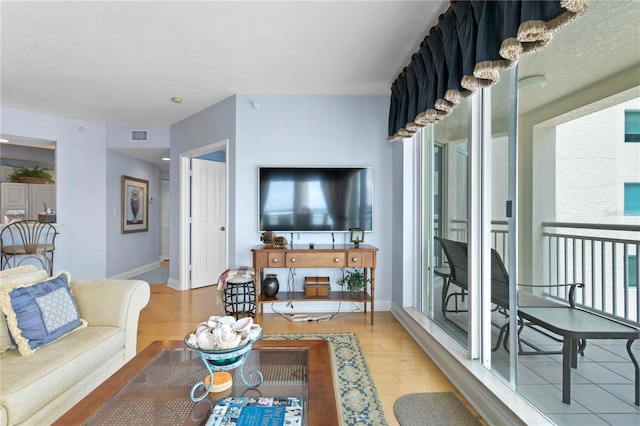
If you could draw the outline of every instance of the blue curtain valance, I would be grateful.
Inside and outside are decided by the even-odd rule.
[[[580,16],[587,8],[586,0],[506,0],[498,1],[476,0],[452,1],[447,11],[439,17],[438,24],[430,30],[411,60],[391,86],[388,140],[399,140],[412,135],[422,127],[435,122],[450,113],[455,106],[479,88],[496,84],[499,80],[499,71],[513,67],[517,62],[521,54],[540,50],[551,40],[553,32]]]

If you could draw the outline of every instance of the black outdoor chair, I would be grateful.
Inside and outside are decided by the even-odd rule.
[[[451,282],[462,289],[458,292],[454,292],[443,297],[442,313],[445,318],[447,313],[467,312],[467,309],[459,309],[458,298],[464,298],[469,289],[468,284],[468,255],[466,243],[435,237],[440,243],[449,263],[450,275],[443,291],[447,291]],[[497,250],[491,249],[491,301],[495,306],[494,310],[500,311],[508,318],[509,306],[509,275]],[[570,287],[568,303],[561,300],[552,300],[544,297],[540,297],[524,291],[517,291],[517,307],[542,307],[575,308],[574,300],[576,288],[585,286],[581,283],[572,284],[558,284],[562,287]],[[519,354],[554,354],[563,353],[560,351],[544,351],[533,344],[519,338]],[[497,341],[492,350],[497,350],[502,342],[508,352],[508,331],[509,323],[502,325],[496,325],[500,330]],[[543,285],[527,285],[519,284],[518,287],[535,287],[550,288],[553,286]],[[534,352],[524,351],[522,347],[522,342],[533,348]],[[518,336],[526,325],[524,321],[519,320]],[[534,328],[539,332],[555,340],[559,340],[542,330]],[[586,342],[582,341],[578,350],[582,355]],[[448,309],[449,302],[452,297],[454,298],[454,309]]]
[[[464,298],[465,294],[468,290],[467,252],[466,244],[451,240],[446,239],[439,237],[434,237],[440,243],[443,250],[449,266],[449,271],[448,278],[445,278],[443,288],[441,309],[445,319],[447,312],[454,313],[468,311],[458,307],[458,297]],[[449,288],[451,283],[459,287],[462,291],[448,294]],[[454,299],[455,307],[451,310],[446,309],[452,296]]]
[[[508,317],[509,299],[509,275],[499,254],[496,250],[491,249],[491,282],[492,302],[496,304],[503,313]],[[570,284],[559,284],[558,287],[569,287],[568,302],[560,299],[551,299],[534,295],[526,291],[517,291],[517,308],[524,307],[575,308],[575,289],[584,287],[583,283],[572,283]],[[546,351],[523,339],[519,339],[519,354],[561,354],[563,351]],[[498,349],[501,341],[503,341],[505,350],[508,350],[508,332],[509,324],[507,323],[501,327],[494,351]],[[527,323],[523,320],[519,320],[519,325],[518,336],[526,325],[556,341],[561,342],[562,340],[531,324]],[[550,288],[553,286],[547,285],[532,285],[518,284],[519,287],[542,288]],[[586,341],[581,341],[578,350],[582,356],[586,345]],[[534,352],[522,350],[522,342],[534,349]]]

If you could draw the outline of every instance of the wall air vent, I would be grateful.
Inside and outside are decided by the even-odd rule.
[[[131,130],[130,135],[130,141],[135,142],[148,141],[149,139],[149,134],[148,130]]]

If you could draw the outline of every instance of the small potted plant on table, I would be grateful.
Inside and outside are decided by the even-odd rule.
[[[347,270],[342,278],[337,281],[338,284],[342,286],[346,286],[350,293],[353,298],[358,298],[362,293],[370,279],[365,277],[364,272],[353,268],[353,270]]]

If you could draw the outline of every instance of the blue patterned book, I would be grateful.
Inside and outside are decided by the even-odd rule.
[[[219,400],[205,426],[303,426],[303,402],[301,398],[253,397],[226,397]]]

